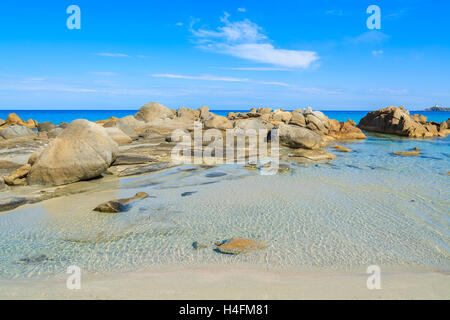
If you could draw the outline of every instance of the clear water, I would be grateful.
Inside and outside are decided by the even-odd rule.
[[[100,180],[89,182],[99,186],[98,192],[50,200],[0,215],[0,278],[46,277],[65,272],[68,265],[79,265],[84,272],[96,273],[128,271],[158,267],[220,264],[225,265],[256,265],[276,270],[288,268],[309,269],[350,269],[371,264],[444,271],[450,271],[450,177],[447,173],[450,167],[450,138],[415,140],[383,135],[369,135],[368,140],[341,144],[353,149],[349,154],[336,153],[340,158],[328,163],[294,164],[290,173],[276,176],[263,176],[236,165],[189,171],[187,167],[181,167],[150,175],[124,179],[108,186]],[[262,240],[268,245],[268,249],[238,256],[224,255],[214,251],[214,242],[233,237],[242,237]],[[149,193],[152,197],[137,202],[130,211],[118,214],[101,214],[92,212],[92,208],[103,200],[129,196],[141,191]],[[403,157],[392,155],[393,151],[408,150],[417,146],[423,151],[421,157]],[[207,245],[206,249],[196,250],[191,246],[194,241]],[[214,171],[227,174],[215,178],[206,176]],[[183,192],[196,192],[190,196],[182,197]]]
[[[21,118],[26,120],[31,119],[41,122],[49,121],[58,125],[61,122],[70,122],[76,119],[84,118],[91,121],[95,121],[107,119],[112,116],[120,118],[123,117],[136,114],[137,110],[0,110],[0,119],[6,119],[9,114],[13,112],[17,113]],[[322,111],[331,119],[335,119],[339,121],[344,121],[351,119],[358,123],[362,117],[366,115],[369,111]],[[450,112],[424,112],[411,112],[411,114],[419,113],[427,116],[429,121],[442,122],[450,118]],[[248,110],[242,110],[238,111],[234,110],[211,110],[216,114],[225,116],[230,112],[248,112]]]

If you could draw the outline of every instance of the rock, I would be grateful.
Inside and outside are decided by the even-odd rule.
[[[233,127],[232,123],[225,117],[217,115],[214,115],[206,121],[205,122],[205,128],[210,129],[216,129],[223,130],[232,129]]]
[[[115,160],[117,152],[117,145],[109,136],[105,129],[101,126],[86,120],[79,119],[74,121],[43,149],[40,154],[36,159],[27,177],[28,184],[55,185],[61,185],[94,178],[99,176],[108,169],[111,164]]]
[[[0,137],[1,137],[5,139],[30,138],[29,139],[37,137],[37,133],[33,130],[27,127],[19,125],[12,125],[6,128],[7,129],[0,130]]]
[[[257,170],[258,168],[258,163],[254,162],[249,163],[251,162],[247,163],[244,166],[245,169],[250,170]]]
[[[330,153],[326,152],[322,150],[314,150],[298,149],[293,152],[294,153],[289,154],[290,159],[293,160],[302,162],[303,161],[326,161],[333,160],[337,158],[336,156]]]
[[[192,243],[192,247],[196,250],[204,249],[208,247],[207,246],[199,243],[196,241]]]
[[[257,119],[240,119],[236,121],[234,125],[235,129],[240,129],[245,130],[254,129],[258,135],[260,129],[269,129],[274,126],[268,124],[264,124],[261,120]]]
[[[174,164],[167,162],[159,162],[157,163],[146,164],[140,165],[131,165],[115,166],[108,169],[108,173],[121,177],[137,175],[150,173],[170,168],[174,166]]]
[[[183,197],[185,197],[190,196],[198,192],[194,191],[191,191],[193,192],[185,192],[180,195]]]
[[[132,128],[128,125],[124,123],[118,123],[117,126],[117,128],[121,130],[122,132],[128,136],[133,140],[137,140],[139,137],[138,133]]]
[[[139,132],[139,131],[147,126],[145,122],[143,121],[138,120],[133,116],[127,116],[123,118],[122,118],[117,121],[118,125],[122,125],[121,124],[129,126],[131,128],[137,132]]]
[[[115,127],[106,127],[108,128],[104,128],[107,133],[113,141],[120,145],[123,145],[132,143],[132,139],[121,130],[119,128]]]
[[[411,116],[412,119],[422,124],[425,124],[427,121],[427,117],[419,114],[415,114]]]
[[[423,124],[418,121],[422,121],[418,115],[411,117],[408,110],[404,110],[404,107],[395,107],[391,106],[380,110],[370,112],[362,119],[358,125],[358,127],[364,130],[375,132],[385,133],[416,138],[432,137],[439,134],[435,125],[429,123]]]
[[[24,184],[26,175],[28,174],[31,168],[31,167],[30,163],[26,165],[21,167],[17,169],[12,173],[8,176],[4,178],[5,183],[10,186],[19,185]]]
[[[9,114],[6,120],[6,125],[13,126],[11,125],[15,125],[24,126],[30,128],[35,128],[35,122],[32,120],[31,119],[26,122],[20,118],[17,114],[13,113],[12,113],[10,114]]]
[[[39,123],[37,126],[38,131],[41,132],[49,132],[54,129],[58,127],[58,126],[50,122],[42,122],[44,123]]]
[[[200,113],[200,119],[203,121],[205,121],[209,119],[212,115],[210,112],[208,107],[207,106],[203,106],[198,109],[198,110]]]
[[[116,200],[109,201],[98,206],[94,209],[94,211],[106,213],[116,213],[123,212],[127,210],[127,204],[134,200],[147,198],[149,196],[147,193],[143,192],[138,192],[134,197]]]
[[[118,155],[112,166],[124,165],[128,165],[143,164],[156,161],[155,159],[146,157],[129,155]]]
[[[315,149],[322,148],[324,144],[322,137],[318,134],[309,129],[297,126],[287,125],[282,123],[278,125],[280,143],[293,148],[298,148]]]
[[[287,123],[291,120],[292,116],[291,112],[278,110],[273,113],[272,118],[273,121],[281,121]]]
[[[326,127],[325,128],[325,123],[319,118],[314,115],[315,114],[309,113],[311,114],[307,114],[305,118],[306,119],[307,127],[308,128],[314,131],[319,133],[328,134],[328,131]],[[329,121],[327,120],[326,120],[327,122]]]
[[[304,127],[306,126],[306,120],[303,114],[297,111],[293,111],[292,114],[292,116],[289,123],[290,124],[296,125]]]
[[[5,176],[7,176],[11,174],[16,170],[21,167],[22,167],[22,165],[17,163],[6,160],[0,160],[0,177]]]
[[[398,151],[393,153],[396,155],[403,156],[418,156],[420,155],[420,151]]]
[[[67,128],[69,125],[69,123],[65,122],[60,122],[60,123],[59,127],[63,129]]]
[[[266,114],[271,114],[272,110],[271,108],[258,108],[257,111],[257,113],[261,115]]]
[[[339,122],[333,119],[329,121],[330,126],[329,135],[332,137],[339,140],[363,139],[367,138],[365,134],[359,128],[354,126],[354,122],[350,120],[343,122]]]
[[[5,183],[3,178],[0,177],[0,191],[2,191],[6,189],[7,187],[6,183]]]
[[[141,108],[135,116],[136,119],[139,120],[146,122],[151,122],[155,120],[162,119],[168,119],[166,118],[172,119],[174,116],[173,111],[160,104],[155,102],[152,102],[147,104],[142,107]]]
[[[235,255],[248,253],[257,250],[265,249],[268,247],[261,241],[257,241],[249,239],[232,238],[232,239],[224,241],[224,242],[215,248],[220,252],[226,254],[231,254]]]
[[[6,124],[6,121],[2,119],[0,119],[0,126],[4,126],[2,125]]]
[[[336,151],[348,153],[349,152],[351,152],[351,150],[345,147],[338,145],[336,145],[332,147],[336,150]]]
[[[48,138],[51,139],[56,138],[64,129],[60,128],[62,127],[58,127],[52,130],[47,133]]]
[[[28,199],[24,197],[7,197],[9,198],[1,199],[0,200],[0,212],[13,210],[14,209],[27,203],[28,203]]]
[[[194,121],[198,120],[200,117],[200,111],[198,110],[194,110],[182,107],[177,110],[177,117],[182,118],[189,120]]]

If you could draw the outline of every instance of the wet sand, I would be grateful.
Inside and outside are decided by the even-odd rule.
[[[433,272],[381,272],[381,290],[368,290],[366,283],[368,275],[364,271],[351,273],[307,272],[273,272],[251,267],[210,266],[198,268],[177,268],[165,271],[146,271],[118,274],[100,275],[89,275],[81,277],[81,290],[70,290],[66,288],[66,275],[61,275],[53,280],[22,280],[0,281],[0,299],[208,299],[259,299],[424,299],[450,299],[450,278],[448,274]]]

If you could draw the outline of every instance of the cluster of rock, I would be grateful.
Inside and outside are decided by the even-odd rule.
[[[252,109],[247,113],[229,113],[226,117],[214,114],[205,106],[195,110],[182,107],[177,110],[172,110],[158,103],[153,102],[145,105],[135,115],[122,118],[111,118],[95,122],[79,119],[69,124],[65,123],[58,125],[49,122],[39,123],[33,120],[23,121],[16,114],[11,114],[6,121],[0,122],[0,138],[7,139],[29,137],[46,141],[45,146],[31,155],[27,164],[8,172],[0,181],[0,189],[6,185],[13,186],[28,184],[33,185],[62,185],[95,178],[105,173],[121,176],[127,176],[156,171],[171,167],[170,153],[175,144],[171,140],[172,130],[181,129],[191,135],[194,128],[194,122],[206,129],[216,129],[224,135],[224,130],[256,130],[278,128],[280,145],[285,148],[281,156],[288,161],[314,161],[331,160],[337,156],[323,151],[329,141],[351,139],[366,139],[362,130],[389,133],[412,137],[428,137],[448,134],[448,121],[443,123],[427,122],[426,116],[412,115],[402,107],[391,107],[372,112],[362,119],[358,126],[351,120],[343,122],[327,118],[322,112],[305,109],[299,109],[291,112],[280,109],[273,111],[269,108]],[[135,145],[134,153],[120,153],[131,148],[126,145]],[[336,151],[349,152],[351,150],[341,147]],[[270,143],[270,130],[267,139]]]
[[[367,131],[392,134],[414,138],[424,138],[438,136],[446,136],[449,132],[450,124],[449,120],[439,123],[431,121],[427,121],[427,117],[418,114],[410,115],[409,111],[405,110],[403,106],[397,107],[391,106],[386,108],[370,112],[362,119],[358,125],[359,128]]]

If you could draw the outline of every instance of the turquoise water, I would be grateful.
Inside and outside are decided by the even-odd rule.
[[[447,173],[450,167],[450,137],[418,140],[369,133],[368,140],[338,143],[352,149],[352,153],[344,154],[329,150],[339,156],[335,161],[323,163],[291,163],[291,173],[266,177],[237,165],[206,168],[177,167],[159,173],[113,181],[107,180],[95,180],[88,182],[97,191],[47,201],[0,215],[0,277],[9,279],[43,277],[64,273],[69,265],[79,265],[84,272],[95,273],[129,271],[169,266],[256,265],[272,270],[296,269],[301,270],[346,270],[376,264],[383,270],[393,266],[402,269],[450,271],[450,177]],[[268,249],[239,256],[223,255],[214,251],[213,243],[233,237],[242,237],[262,240],[268,245]],[[94,213],[91,209],[105,200],[131,196],[143,190],[152,197],[139,201],[127,212],[113,215]],[[393,155],[394,151],[409,150],[415,146],[423,150],[420,157],[402,157]],[[191,246],[194,241],[207,245],[206,249],[196,250]],[[182,197],[184,192],[194,192],[190,196]]]
[[[31,119],[41,122],[49,121],[58,124],[61,122],[70,122],[76,119],[82,118],[92,121],[102,120],[107,119],[112,116],[119,118],[135,114],[138,110],[16,110],[0,110],[0,119],[6,119],[9,113],[16,112],[21,118],[26,120]],[[339,121],[344,121],[351,119],[358,123],[360,119],[366,115],[369,111],[322,111],[331,119],[335,119]],[[427,116],[429,121],[435,121],[440,123],[450,118],[450,112],[429,112],[411,112],[411,114],[419,113]],[[214,113],[225,116],[230,112],[238,112],[235,110],[212,110]],[[239,112],[248,112],[248,110],[242,110]]]

